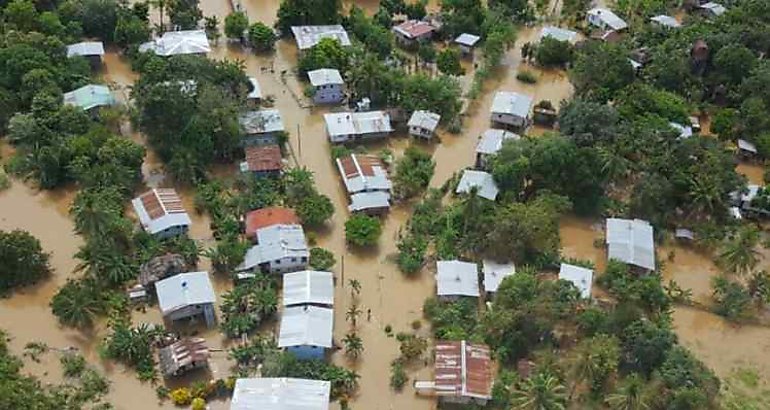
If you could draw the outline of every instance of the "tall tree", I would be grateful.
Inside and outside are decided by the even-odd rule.
[[[513,391],[512,408],[518,410],[565,410],[567,399],[564,386],[560,382],[554,375],[546,372],[540,372],[521,382],[518,388]]]

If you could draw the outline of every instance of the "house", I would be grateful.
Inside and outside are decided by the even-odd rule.
[[[334,280],[332,272],[323,271],[306,270],[297,272],[287,273],[283,275],[283,307],[310,305],[322,307],[332,307],[334,303]]]
[[[283,162],[279,146],[274,144],[267,145],[249,145],[244,148],[245,156],[245,161],[240,163],[240,168],[241,172],[250,172],[258,177],[280,176],[283,166]]]
[[[185,31],[169,31],[164,33],[160,38],[142,44],[138,47],[140,52],[152,52],[157,55],[167,57],[167,56],[193,54],[208,54],[211,50],[208,39],[204,30],[189,30]]]
[[[172,323],[182,320],[190,320],[202,317],[208,327],[214,326],[216,322],[214,303],[216,298],[208,273],[204,272],[191,272],[178,274],[159,281],[155,285],[159,307],[164,318]]]
[[[476,167],[484,169],[488,167],[490,158],[498,152],[502,147],[504,141],[509,140],[519,140],[521,137],[517,134],[501,129],[488,129],[482,134],[476,147]]]
[[[248,212],[245,216],[245,236],[254,242],[257,238],[257,232],[261,229],[276,225],[300,225],[300,220],[293,209],[281,207],[267,207]]]
[[[409,134],[416,137],[427,139],[431,139],[433,136],[440,120],[440,115],[432,112],[422,110],[414,111],[407,124],[409,129]]]
[[[675,129],[678,134],[679,134],[678,139],[686,139],[692,136],[693,135],[693,131],[692,127],[679,124],[679,123],[674,122],[670,122],[669,125],[671,128]]]
[[[699,13],[705,17],[710,18],[714,18],[720,16],[726,12],[726,8],[722,5],[714,2],[708,2],[698,6]]]
[[[398,43],[405,46],[413,46],[420,42],[429,40],[437,28],[428,22],[417,20],[409,20],[392,27],[392,30]]]
[[[608,246],[608,258],[617,260],[642,269],[648,271],[655,271],[655,252],[653,236],[653,227],[646,221],[638,219],[631,220],[627,219],[609,218],[606,225],[606,243]]]
[[[329,410],[329,406],[331,387],[331,382],[322,380],[315,380],[292,378],[269,378],[259,377],[257,378],[240,378],[236,380],[230,405],[230,410]]]
[[[475,35],[467,33],[461,33],[456,39],[455,37],[454,43],[457,44],[462,54],[468,56],[472,55],[475,47],[480,40],[480,36]]]
[[[313,100],[315,104],[337,103],[341,102],[345,97],[344,88],[344,82],[339,71],[335,69],[317,69],[307,73],[311,84],[314,88]]]
[[[593,278],[593,270],[578,266],[565,263],[561,263],[558,277],[559,279],[568,281],[573,283],[580,292],[582,298],[590,298]]]
[[[321,25],[317,26],[292,26],[291,29],[297,43],[298,49],[302,51],[309,49],[316,45],[321,39],[328,38],[336,39],[343,46],[350,46],[351,43],[347,33],[341,25]]]
[[[482,263],[482,271],[484,278],[484,288],[486,293],[495,293],[503,279],[514,274],[515,272],[515,265],[512,263],[500,263],[490,260],[485,259]]]
[[[144,288],[152,285],[157,281],[172,275],[187,271],[187,265],[183,255],[172,253],[168,253],[153,258],[141,265],[139,271],[139,282]]]
[[[544,38],[552,38],[559,41],[567,42],[573,45],[577,43],[578,37],[578,33],[574,31],[557,27],[551,26],[545,26],[541,29],[540,36],[540,41]]]
[[[680,28],[682,24],[673,17],[665,15],[660,15],[649,18],[652,22],[661,27],[668,28]]]
[[[331,113],[324,114],[324,118],[327,132],[332,143],[339,143],[353,140],[381,138],[386,136],[393,131],[390,121],[389,115],[383,111],[369,111],[367,112],[353,112]]]
[[[593,8],[587,12],[587,19],[588,23],[602,30],[609,31],[613,31],[617,32],[625,29],[628,27],[627,23],[610,10],[605,8]]]
[[[210,356],[209,350],[205,343],[205,339],[201,338],[189,338],[180,340],[168,346],[158,349],[160,372],[165,377],[178,376],[182,374],[198,368],[208,367],[208,360]]]
[[[333,322],[333,309],[306,305],[285,308],[281,320],[278,338],[278,347],[284,348],[299,359],[323,359],[326,349],[332,348]]]
[[[691,242],[695,240],[695,235],[693,231],[689,229],[683,228],[676,228],[675,233],[674,235],[677,240],[681,242]]]
[[[476,297],[480,296],[478,269],[477,265],[474,263],[455,260],[450,260],[446,261],[436,261],[437,271],[436,275],[437,291],[437,295],[443,299],[453,299],[461,296]]]
[[[239,115],[239,124],[244,135],[243,140],[244,146],[255,145],[278,144],[280,141],[279,135],[285,132],[284,126],[280,112],[276,109],[263,109],[263,110],[244,112]]]
[[[756,157],[758,153],[756,146],[752,143],[746,140],[742,139],[738,139],[737,142],[738,153],[739,157],[745,160],[752,159]]]
[[[96,68],[101,65],[103,56],[105,53],[102,42],[82,42],[68,45],[67,46],[67,58],[78,56],[86,58],[89,62],[92,68]]]
[[[309,252],[302,226],[297,224],[276,224],[256,230],[256,245],[252,246],[247,252],[242,263],[235,270],[240,272],[258,269],[265,273],[281,273],[292,272],[306,269],[309,257]]]
[[[469,342],[463,340],[459,341],[437,341],[435,346],[434,381],[415,381],[414,386],[417,394],[437,396],[439,400],[452,403],[468,404],[473,403],[483,406],[492,398],[493,375],[492,370],[491,350],[488,346]]]
[[[380,214],[389,211],[392,184],[390,180],[386,169],[378,157],[371,155],[350,154],[350,156],[342,157],[336,160],[337,167],[342,177],[346,190],[350,196],[350,204],[348,208],[350,212],[361,212],[369,214]]]
[[[181,200],[174,189],[164,188],[158,188],[147,192],[132,200],[132,205],[143,229],[147,232],[159,238],[167,238],[179,235],[186,234],[191,224],[191,220],[184,208]]]
[[[95,114],[100,107],[112,106],[116,104],[116,100],[111,91],[107,86],[90,84],[63,94],[63,104],[78,107],[85,111]]]
[[[759,194],[761,187],[755,184],[748,184],[746,190],[734,192],[730,193],[730,198],[732,203],[741,210],[749,210],[751,207],[751,203]]]
[[[248,77],[249,85],[249,92],[246,97],[248,105],[253,108],[257,108],[259,104],[263,97],[260,84],[256,78],[252,77]]]
[[[498,123],[504,126],[509,126],[521,129],[525,128],[529,123],[532,104],[532,97],[514,92],[502,91],[498,91],[494,97],[491,112],[491,122]]]
[[[499,192],[499,190],[492,175],[483,171],[469,170],[465,170],[455,191],[456,194],[466,194],[470,193],[473,187],[477,187],[477,196],[493,201],[495,200]]]

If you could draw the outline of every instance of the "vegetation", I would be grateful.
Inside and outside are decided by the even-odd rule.
[[[345,224],[345,235],[348,242],[358,246],[369,246],[376,245],[379,238],[382,232],[382,228],[380,220],[376,218],[361,214],[351,216]]]
[[[250,45],[258,52],[264,52],[272,50],[277,39],[277,37],[271,28],[260,22],[256,22],[248,28],[248,37]]]
[[[322,271],[329,271],[336,264],[336,260],[332,252],[322,248],[318,247],[310,248],[310,255],[309,264],[312,269]]]
[[[17,288],[37,283],[51,274],[51,268],[49,264],[49,255],[42,250],[39,240],[27,232],[18,230],[8,232],[0,231],[0,293],[7,293]]]
[[[239,40],[243,39],[245,33],[249,27],[249,22],[245,13],[240,11],[235,11],[226,16],[224,22],[224,32],[226,37]]]
[[[276,29],[285,37],[291,34],[290,26],[315,25],[321,25],[338,24],[341,18],[340,14],[342,5],[340,0],[286,0],[281,2],[277,15]]]
[[[137,327],[131,327],[129,322],[122,318],[114,318],[110,324],[111,333],[105,338],[100,347],[100,353],[105,357],[119,361],[137,371],[140,380],[154,380],[157,376],[152,348],[157,338],[166,332],[162,327],[142,324]]]
[[[536,47],[534,51],[534,57],[537,64],[545,67],[564,66],[570,63],[574,57],[574,51],[572,46],[569,42],[557,40],[549,36],[542,39]]]
[[[516,78],[518,80],[524,83],[529,84],[535,84],[537,81],[537,76],[533,73],[531,71],[523,70],[522,70],[517,73]]]
[[[455,48],[447,48],[439,52],[436,61],[437,67],[439,71],[447,75],[451,75],[455,76],[464,75],[465,71],[460,64],[460,51]]]
[[[240,281],[233,289],[222,296],[223,301],[220,307],[222,314],[221,330],[230,338],[236,338],[244,334],[248,334],[256,330],[263,321],[271,317],[277,311],[278,297],[277,291],[271,279],[263,276],[257,276],[256,278]]]
[[[435,169],[435,161],[433,161],[430,154],[416,147],[411,146],[404,151],[404,156],[399,159],[396,164],[396,171],[393,180],[393,190],[396,197],[402,199],[407,199],[415,196],[421,193],[428,185]]]

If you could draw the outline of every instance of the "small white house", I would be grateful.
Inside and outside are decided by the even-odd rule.
[[[524,128],[529,124],[532,105],[532,97],[520,93],[505,91],[498,91],[495,95],[491,110],[491,121],[506,126],[510,126],[518,128]]]
[[[660,15],[649,18],[651,21],[657,25],[666,28],[680,28],[682,24],[673,17],[666,15]]]
[[[609,9],[603,8],[595,8],[587,11],[587,22],[603,30],[613,31],[617,32],[626,29],[628,26],[626,22]]]
[[[474,187],[478,189],[477,193],[479,197],[494,201],[499,193],[499,190],[492,175],[486,172],[473,170],[465,170],[457,187],[455,193],[458,194],[469,194]]]
[[[467,55],[472,55],[474,50],[474,49],[480,40],[480,36],[475,35],[467,33],[462,33],[453,41],[457,44],[462,54]]]
[[[559,41],[566,42],[573,44],[577,43],[578,37],[578,33],[574,31],[553,26],[544,26],[540,33],[540,39],[547,38],[552,38]]]
[[[304,51],[313,47],[324,38],[329,38],[337,40],[343,46],[350,46],[351,44],[348,34],[344,28],[340,25],[318,25],[314,26],[292,26],[291,30],[294,36],[300,51]]]
[[[276,109],[264,109],[256,111],[248,111],[240,114],[238,119],[243,135],[243,139],[242,143],[245,145],[257,145],[278,144],[278,134],[285,132],[284,126],[280,112]]]
[[[360,212],[368,214],[381,214],[389,211],[392,184],[390,180],[386,169],[378,157],[368,155],[352,154],[349,156],[338,158],[336,164],[350,198],[350,204],[348,208],[351,212]]]
[[[441,298],[448,298],[450,299],[462,296],[475,297],[480,297],[480,292],[478,274],[478,268],[475,263],[452,260],[447,261],[437,261],[437,271],[436,275],[437,291],[437,295]]]
[[[158,188],[147,192],[132,200],[132,205],[143,229],[147,232],[159,238],[167,238],[183,234],[186,234],[191,224],[191,220],[184,208],[180,198],[174,189],[164,189]]]
[[[381,138],[386,136],[393,131],[390,120],[390,116],[385,111],[369,111],[367,112],[352,112],[330,113],[324,114],[326,128],[329,138],[332,143],[340,143],[353,140]]]
[[[726,12],[726,8],[722,5],[714,2],[708,2],[699,6],[698,7],[699,11],[706,17],[712,18],[720,16]]]
[[[655,261],[655,251],[653,235],[653,227],[646,221],[638,219],[628,220],[630,219],[608,218],[606,222],[606,243],[608,247],[608,258],[620,261],[648,271],[654,271],[656,266]]]
[[[172,276],[155,283],[159,307],[165,319],[173,323],[180,320],[190,320],[201,316],[208,327],[212,327],[216,322],[214,303],[217,301],[209,276],[207,272],[189,272]]]
[[[505,130],[497,129],[487,129],[482,135],[476,147],[476,166],[479,168],[484,168],[488,167],[490,157],[496,154],[502,147],[504,141],[509,140],[517,140],[521,138],[519,135]]]
[[[331,382],[327,381],[292,378],[272,378],[258,377],[256,378],[240,378],[236,381],[230,406],[230,410],[329,410],[330,402]]]
[[[161,37],[149,42],[144,43],[139,46],[139,52],[153,52],[157,55],[166,57],[167,56],[191,54],[206,54],[211,51],[208,39],[204,30],[189,30],[187,31],[169,31],[164,33]]]
[[[283,275],[283,306],[287,307],[294,306],[312,305],[324,307],[331,307],[334,303],[334,280],[332,272],[323,271],[305,270],[303,271],[287,273]]]
[[[261,101],[263,97],[260,85],[257,79],[253,77],[248,77],[250,89],[249,93],[247,95],[247,102],[253,106],[255,106]]]
[[[579,266],[563,263],[561,263],[560,270],[558,276],[559,279],[565,280],[573,283],[580,292],[582,298],[590,298],[593,278],[593,270]]]
[[[242,263],[235,270],[240,272],[258,269],[265,273],[284,273],[298,271],[306,269],[309,258],[309,252],[302,225],[291,225],[277,224],[256,230],[256,238],[257,244],[251,247],[247,252]]]
[[[483,260],[482,268],[484,279],[484,288],[486,293],[495,293],[503,280],[507,277],[515,274],[515,265],[512,263],[500,263],[490,260]]]
[[[102,42],[82,42],[73,44],[67,46],[67,58],[79,56],[86,58],[92,67],[98,67],[102,62],[103,55],[105,54],[104,48]]]
[[[333,326],[333,320],[334,314],[333,309],[306,305],[285,308],[282,315],[278,337],[278,347],[284,348],[299,359],[323,359],[326,349],[332,348]]]
[[[432,112],[422,110],[414,111],[408,122],[409,134],[418,138],[431,139],[433,136],[441,118],[440,115]]]
[[[344,82],[339,71],[335,69],[320,69],[307,72],[311,84],[314,88],[313,100],[316,104],[339,103],[345,98],[344,87]]]

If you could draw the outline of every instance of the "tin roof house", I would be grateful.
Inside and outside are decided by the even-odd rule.
[[[638,219],[629,220],[629,219],[608,218],[606,225],[606,241],[608,248],[608,258],[620,261],[646,271],[655,271],[655,252],[653,236],[653,227],[646,221]]]
[[[333,324],[333,309],[306,305],[285,308],[281,319],[278,340],[278,347],[284,348],[299,359],[323,359],[326,350],[332,348]]]
[[[324,118],[327,132],[332,143],[340,143],[353,140],[364,139],[383,138],[393,131],[389,115],[383,111],[369,111],[367,112],[353,112],[331,113],[324,114]]]
[[[111,106],[116,104],[116,100],[111,91],[107,86],[90,84],[64,94],[63,97],[64,104],[81,108],[82,110],[93,113],[101,107]]]
[[[490,399],[493,382],[491,351],[486,345],[463,341],[437,341],[435,346],[434,381],[415,381],[414,386],[418,394],[427,395],[436,395],[440,401],[466,404],[473,403],[484,406]]]
[[[164,318],[172,323],[182,320],[193,320],[202,318],[208,327],[214,326],[216,322],[214,305],[216,298],[209,276],[207,272],[189,272],[175,275],[159,281],[155,285],[159,306]]]
[[[589,23],[603,30],[619,32],[628,27],[627,23],[610,10],[605,8],[593,8],[587,12],[587,19]]]
[[[181,200],[174,189],[162,188],[158,188],[147,192],[132,200],[132,205],[143,229],[147,232],[157,237],[166,238],[186,234],[191,224],[191,220],[184,208]]]
[[[553,26],[545,26],[541,29],[540,36],[541,40],[546,37],[554,39],[559,41],[566,42],[574,45],[578,40],[578,33],[574,31]]]
[[[515,274],[515,265],[512,263],[500,263],[490,260],[482,260],[482,269],[484,280],[484,288],[486,293],[495,293],[502,282],[505,278],[514,274]]]
[[[398,43],[408,46],[414,46],[419,42],[429,40],[437,28],[429,22],[417,20],[409,20],[394,26],[393,25],[392,30]]]
[[[201,338],[189,338],[180,340],[168,346],[158,349],[160,371],[164,377],[178,376],[195,369],[208,367],[208,360],[210,356],[209,350],[205,343],[205,339]]]
[[[336,39],[343,46],[350,46],[351,44],[348,34],[344,28],[340,25],[319,25],[317,26],[292,26],[291,29],[297,43],[298,49],[302,51],[312,48],[314,46],[324,38],[329,38]]]
[[[463,33],[456,37],[453,43],[457,44],[462,54],[467,55],[472,55],[474,49],[480,40],[480,36],[467,33]]]
[[[103,43],[91,41],[92,42],[83,42],[67,45],[67,57],[83,57],[88,60],[92,68],[95,68],[101,65],[103,56],[105,53]]]
[[[503,91],[498,91],[494,97],[491,112],[491,122],[500,124],[504,127],[509,126],[518,129],[524,129],[529,125],[530,117],[530,112],[532,108],[532,97],[515,92]]]
[[[334,303],[334,278],[331,272],[308,270],[303,271],[287,273],[283,275],[283,306],[288,307],[295,306],[312,305],[322,307],[331,307]]]
[[[486,169],[489,165],[490,157],[498,153],[502,147],[505,140],[517,140],[521,138],[519,135],[505,130],[497,129],[488,129],[482,134],[476,147],[476,168]]]
[[[258,145],[279,144],[279,134],[285,132],[284,124],[280,112],[276,109],[263,109],[261,110],[244,112],[239,115],[238,119],[241,130],[244,136],[243,141],[244,146],[253,145]]]
[[[377,156],[352,154],[350,156],[338,158],[336,164],[350,198],[350,204],[348,208],[350,212],[361,212],[369,214],[379,214],[389,211],[392,184],[388,176],[387,170]]]
[[[169,31],[164,33],[161,37],[142,44],[138,47],[140,52],[152,52],[157,55],[167,57],[167,56],[193,54],[206,54],[211,51],[207,36],[204,30],[189,30],[185,31]]]
[[[309,79],[314,91],[313,96],[314,103],[319,104],[331,104],[338,103],[344,100],[345,96],[344,87],[344,82],[339,71],[335,69],[323,68],[307,72]]]
[[[327,381],[292,378],[240,378],[236,381],[230,406],[230,410],[329,410],[329,406],[331,387],[331,382]]]
[[[240,163],[240,168],[241,172],[249,172],[258,177],[280,176],[283,168],[283,160],[279,146],[274,144],[266,145],[247,145],[244,149],[245,157],[245,161]]]
[[[307,266],[309,255],[309,251],[302,226],[297,224],[275,224],[256,230],[256,244],[248,250],[241,265],[237,266],[235,271],[242,272],[257,269],[265,273],[283,273],[304,270]]]
[[[656,15],[658,16],[650,17],[650,21],[661,27],[674,29],[675,28],[680,28],[681,24],[677,19],[671,16],[665,15]]]
[[[558,278],[567,281],[572,282],[580,292],[582,298],[590,298],[593,278],[593,270],[579,266],[563,263],[561,263]]]
[[[461,296],[474,297],[480,297],[478,273],[478,268],[475,263],[459,261],[460,260],[449,260],[445,261],[436,261],[437,271],[436,275],[437,291],[437,295],[443,299],[453,299]]]
[[[492,201],[496,200],[499,190],[492,175],[483,171],[469,170],[465,170],[459,182],[455,191],[456,194],[466,194],[470,193],[472,189],[476,188],[478,196]]]
[[[409,134],[416,137],[426,139],[431,139],[434,135],[440,120],[440,115],[429,111],[421,110],[415,110],[411,116],[407,124],[409,130]]]
[[[248,212],[245,216],[245,234],[248,239],[256,241],[257,237],[257,231],[275,225],[300,225],[300,219],[292,209],[283,207],[268,207],[255,210]]]

